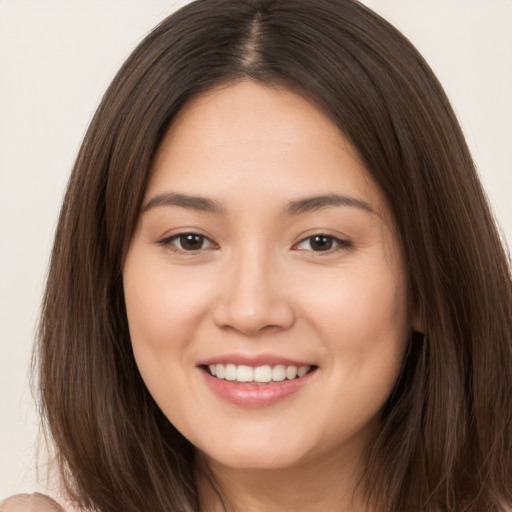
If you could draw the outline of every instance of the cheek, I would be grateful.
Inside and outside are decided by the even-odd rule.
[[[130,335],[134,356],[141,375],[149,391],[163,411],[173,411],[182,416],[187,406],[185,398],[191,394],[189,372],[195,368],[189,349],[197,333],[208,301],[209,291],[201,274],[174,266],[171,270],[163,258],[156,258],[139,246],[129,252],[123,270],[123,279],[125,299]]]
[[[384,264],[376,264],[371,267],[371,271],[351,267],[350,272],[339,272],[340,278],[310,283],[309,302],[304,298],[304,309],[309,308],[309,317],[313,319],[323,345],[325,357],[329,361],[325,366],[329,368],[330,378],[334,386],[347,391],[346,395],[354,398],[353,411],[359,410],[362,405],[368,402],[368,408],[378,410],[391,391],[399,374],[411,329],[409,315],[407,287],[401,271],[390,268]]]
[[[204,280],[198,272],[191,272],[190,269],[170,268],[161,262],[146,261],[141,255],[133,254],[127,258],[123,274],[126,307],[131,337],[134,348],[141,344],[161,350],[175,350],[192,336],[204,313],[209,295],[208,280]]]
[[[322,334],[328,379],[333,403],[339,404],[335,411],[326,412],[321,401],[315,405],[314,414],[320,417],[326,414],[333,414],[333,437],[337,437],[336,430],[342,424],[349,430],[355,431],[362,425],[376,417],[392,391],[398,377],[409,338],[410,328],[407,289],[401,274],[375,267],[375,275],[363,277],[355,272],[347,275],[335,285],[333,281],[320,300],[318,292],[311,295],[317,299],[310,301],[310,314],[314,315],[316,327]]]
[[[324,279],[317,279],[302,283],[302,292],[296,293],[300,300],[303,314],[315,319],[315,323],[329,339],[336,339],[340,342],[352,340],[357,347],[370,345],[375,338],[391,337],[409,330],[409,309],[405,282],[400,273],[376,266],[371,273],[363,272],[353,268],[346,272],[342,270],[335,275],[326,275]]]

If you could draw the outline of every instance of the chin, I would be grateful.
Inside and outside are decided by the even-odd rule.
[[[205,458],[208,463],[240,470],[276,470],[289,469],[299,464],[300,460],[297,456],[297,454],[281,453],[275,450],[267,453],[263,453],[258,450],[242,450],[228,453],[218,454],[204,454]]]
[[[208,444],[207,450],[200,450],[208,462],[235,469],[245,470],[273,470],[288,469],[302,464],[318,450],[314,448],[314,443],[305,443],[303,439],[292,439],[288,436],[270,439],[264,438],[249,439],[245,438],[234,439],[226,436],[230,443],[222,443]]]

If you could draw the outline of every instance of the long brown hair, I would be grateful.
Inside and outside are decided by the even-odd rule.
[[[45,294],[37,348],[42,413],[68,490],[77,503],[103,511],[198,511],[198,500],[194,477],[194,448],[160,412],[140,377],[131,351],[122,286],[122,262],[137,220],[153,157],[171,120],[190,97],[217,85],[250,79],[266,85],[282,85],[306,97],[334,121],[353,144],[391,206],[407,267],[414,304],[421,316],[425,333],[412,336],[400,379],[384,409],[381,432],[366,452],[366,470],[363,483],[369,502],[383,511],[492,512],[512,503],[512,296],[510,267],[459,125],[442,89],[427,64],[403,35],[374,13],[354,0],[202,0],[189,4],[166,19],[140,43],[114,79],[95,114],[76,161],[60,215]]]

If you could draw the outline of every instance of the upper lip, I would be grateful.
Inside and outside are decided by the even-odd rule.
[[[314,366],[311,362],[298,360],[271,354],[248,355],[240,354],[224,354],[226,355],[213,356],[198,362],[198,366],[207,366],[217,364],[224,364],[244,365],[253,367],[266,366],[264,365],[273,366],[279,365],[303,367],[304,366]]]

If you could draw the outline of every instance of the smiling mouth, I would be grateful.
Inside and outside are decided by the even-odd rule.
[[[246,365],[224,364],[213,364],[203,366],[206,372],[217,379],[240,383],[263,384],[274,383],[299,379],[315,370],[317,366],[269,365],[254,367]]]

